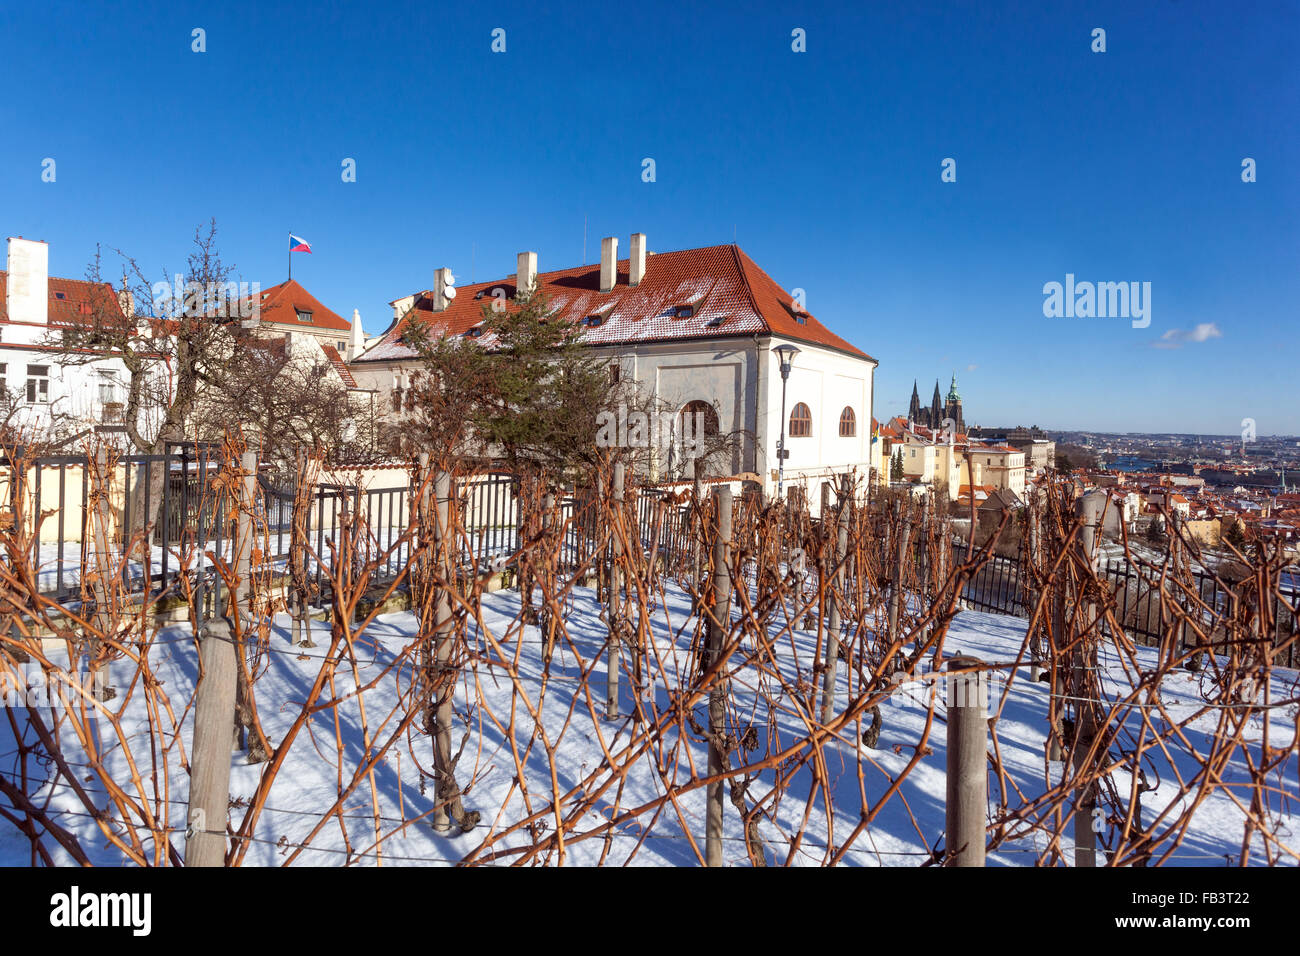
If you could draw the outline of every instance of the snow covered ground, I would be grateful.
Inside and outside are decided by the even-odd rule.
[[[499,838],[510,825],[576,788],[588,793],[612,777],[600,769],[636,732],[630,719],[604,720],[604,625],[592,590],[575,588],[566,620],[571,643],[556,650],[541,703],[542,639],[536,627],[518,630],[519,595],[511,590],[482,596],[482,623],[512,663],[506,667],[481,633],[473,639],[480,656],[475,672],[457,684],[455,746],[464,748],[456,771],[467,808],[481,812],[479,824],[467,834],[436,835],[427,818],[403,827],[431,807],[432,787],[416,764],[430,765],[431,740],[417,731],[399,742],[344,802],[342,818],[318,825],[364,752],[360,703],[365,702],[370,740],[385,736],[384,719],[411,685],[411,661],[390,667],[408,645],[417,623],[409,612],[382,616],[356,641],[357,677],[364,692],[317,714],[295,742],[268,798],[245,864],[278,865],[305,844],[293,862],[322,865],[449,865],[471,854],[491,837],[493,854],[533,844],[526,831]],[[931,722],[927,694],[914,687],[899,691],[883,709],[883,732],[871,750],[860,743],[864,723],[848,725],[841,739],[822,750],[826,789],[814,786],[813,762],[783,764],[760,773],[750,792],[751,802],[771,792],[778,773],[788,773],[783,799],[769,804],[759,827],[771,863],[819,865],[843,845],[866,808],[875,808],[921,746],[925,754],[883,809],[842,855],[849,865],[920,865],[942,844],[946,775],[944,704],[940,693]],[[684,722],[666,727],[662,743],[598,797],[565,843],[566,864],[697,865],[690,834],[703,852],[705,789],[697,786],[665,802],[665,780],[687,783],[705,776],[706,747]],[[1013,808],[1047,790],[1045,685],[1030,682],[1014,680],[994,727]],[[287,618],[278,618],[271,637],[270,666],[255,686],[260,716],[272,745],[283,740],[319,670],[329,641],[329,626],[317,623],[314,650],[290,647]],[[762,753],[793,747],[808,733],[795,696],[773,689],[773,678],[748,667],[733,677],[731,717],[739,733],[753,726]],[[1170,863],[1206,866],[1238,863],[1245,819],[1229,788],[1248,779],[1244,762],[1225,767],[1225,785],[1197,807],[1193,828]],[[688,595],[674,588],[654,614],[655,691],[658,708],[667,708],[694,631]],[[1020,650],[1026,624],[1019,618],[965,611],[954,620],[945,640],[943,655],[970,654],[989,662],[1012,662]],[[181,713],[196,680],[196,652],[186,629],[163,630],[149,655],[181,720],[184,749],[190,745],[192,711]],[[100,864],[122,862],[66,781],[55,781],[38,792]],[[170,771],[157,785],[160,825],[183,854],[188,779],[173,741]],[[783,679],[812,683],[815,635],[807,631],[772,632]],[[1202,676],[1182,672],[1167,679],[1161,693],[1175,720],[1202,704]],[[1037,831],[991,851],[988,865],[1031,865],[1046,848],[1047,835]],[[231,823],[236,827],[266,765],[250,765],[234,756]],[[726,801],[724,854],[727,864],[749,865],[739,812]],[[30,842],[0,819],[0,865],[29,864]],[[1148,819],[1178,794],[1172,766],[1147,775],[1160,785],[1142,798]],[[1273,746],[1295,740],[1296,705],[1270,711]],[[553,764],[538,741],[523,697],[513,696],[512,671],[538,712],[555,756]],[[124,720],[138,764],[149,725],[138,703]],[[13,779],[18,769],[8,720],[0,722],[0,772]],[[1214,718],[1208,714],[1185,732],[1188,747],[1202,749]],[[1294,697],[1295,673],[1278,672],[1271,693],[1274,701]],[[1117,657],[1107,654],[1102,661],[1110,686],[1127,686]],[[341,666],[335,678],[335,695],[345,697],[356,687],[349,666]],[[1293,802],[1299,796],[1294,752],[1281,785]],[[1299,849],[1292,816],[1285,815],[1277,837]],[[1170,758],[1184,777],[1196,772],[1192,756],[1175,751]],[[123,748],[111,743],[108,763],[126,780]],[[630,674],[622,678],[623,713],[632,710]],[[841,662],[839,704],[853,689]],[[385,838],[374,848],[376,805]],[[990,812],[996,810],[997,779],[990,775]],[[336,718],[343,739],[342,768],[335,744]],[[699,725],[707,724],[707,704],[693,708]],[[517,778],[515,753],[524,767],[525,796]],[[514,703],[514,740],[505,732]],[[1118,790],[1127,793],[1127,777],[1115,774]],[[1068,834],[1061,844],[1069,863],[1072,852]],[[66,734],[67,753],[81,752]],[[1249,731],[1258,742],[1263,721]]]

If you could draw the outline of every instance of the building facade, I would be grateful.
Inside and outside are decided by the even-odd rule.
[[[122,444],[129,377],[124,362],[111,354],[82,350],[73,356],[59,344],[61,331],[110,315],[111,321],[132,322],[130,296],[108,284],[55,277],[49,275],[49,247],[45,242],[12,237],[7,240],[6,270],[0,272],[0,395],[5,423],[12,434],[42,441],[66,442],[96,431],[112,443]],[[138,426],[146,432],[159,417],[157,408],[145,407]],[[155,388],[167,389],[165,371],[158,366]]]
[[[727,245],[660,253],[649,252],[644,234],[633,234],[628,258],[618,259],[616,238],[603,239],[601,263],[539,273],[536,252],[519,253],[515,274],[457,289],[449,296],[449,270],[437,270],[434,288],[393,300],[394,318],[388,330],[349,365],[360,387],[376,389],[380,406],[401,420],[402,395],[421,363],[403,334],[415,320],[440,335],[480,336],[484,304],[512,302],[521,289],[542,292],[553,312],[581,326],[592,355],[609,366],[611,381],[634,383],[639,392],[677,416],[690,408],[708,407],[720,432],[736,436],[730,461],[710,461],[710,474],[747,475],[770,493],[780,484],[805,486],[812,504],[820,498],[820,484],[832,474],[856,469],[865,482],[871,466],[871,427],[875,360],[819,322],[738,247]],[[690,471],[670,447],[657,457],[652,479],[672,479]],[[794,347],[788,378],[782,379],[777,349]],[[787,453],[782,474],[776,449],[784,436]]]

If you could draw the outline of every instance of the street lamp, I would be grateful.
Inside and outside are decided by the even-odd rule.
[[[796,346],[784,344],[771,350],[777,355],[782,381],[782,394],[780,436],[778,443],[778,499],[783,501],[783,480],[784,462],[786,455],[785,445],[786,407],[786,390],[788,378],[791,370],[793,356],[801,352]]]

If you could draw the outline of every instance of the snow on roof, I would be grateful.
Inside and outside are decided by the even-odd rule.
[[[790,295],[734,244],[654,254],[647,258],[646,275],[636,288],[628,286],[629,264],[625,258],[617,263],[618,279],[613,291],[600,292],[600,263],[538,274],[537,284],[553,312],[577,324],[589,316],[600,315],[601,323],[581,328],[585,342],[595,345],[768,334],[830,348],[874,362],[865,352],[830,331],[814,317],[798,307]],[[412,316],[426,323],[431,332],[457,336],[482,323],[482,303],[496,296],[499,288],[509,302],[516,294],[516,276],[457,288],[458,293],[445,310],[434,312],[431,292],[417,293],[410,313],[394,323],[379,342],[353,361],[389,361],[413,358],[416,353],[402,339]],[[484,335],[477,340],[486,348],[495,345],[494,336]],[[677,315],[689,307],[689,315]]]

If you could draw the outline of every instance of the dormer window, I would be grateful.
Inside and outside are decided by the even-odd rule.
[[[66,293],[62,292],[55,291],[54,295],[57,300],[66,300]]]
[[[467,330],[464,334],[466,337],[477,338],[482,334],[482,327],[476,326]]]
[[[672,316],[675,319],[682,319],[691,318],[694,314],[694,306],[678,306],[673,309]]]
[[[306,310],[296,309],[297,318],[299,322],[312,323],[312,312]]]
[[[602,324],[603,320],[603,317],[599,315],[589,315],[582,320],[582,324],[587,327],[596,327]]]

